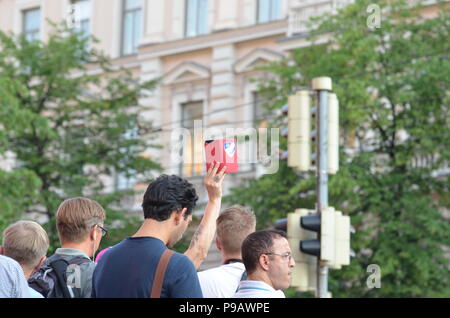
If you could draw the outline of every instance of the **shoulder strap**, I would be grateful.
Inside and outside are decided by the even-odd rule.
[[[59,287],[63,294],[64,298],[71,298],[71,297],[70,293],[66,284],[66,273],[65,273],[68,266],[68,262],[62,259],[58,259],[50,263],[50,265],[53,269],[58,280],[54,283],[59,285]]]
[[[151,290],[150,298],[160,298],[162,287],[167,266],[171,257],[174,253],[175,252],[169,249],[166,249],[161,257],[157,267]]]
[[[77,256],[69,261],[68,263],[71,265],[75,264],[76,265],[80,265],[91,261],[90,259],[83,256]]]

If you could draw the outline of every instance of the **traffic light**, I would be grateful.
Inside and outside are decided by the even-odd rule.
[[[296,287],[298,291],[305,292],[309,291],[314,292],[316,291],[317,277],[317,257],[302,253],[300,249],[300,242],[306,240],[310,240],[315,238],[315,233],[311,231],[303,229],[300,225],[301,217],[307,216],[315,213],[315,210],[298,209],[293,213],[289,213],[287,220],[287,231],[288,241],[296,264],[292,272],[292,281],[291,286]]]
[[[297,223],[297,227],[301,228],[300,232],[307,231],[310,233],[318,233],[313,236],[311,234],[307,237],[304,235],[300,237],[300,251],[305,254],[317,257],[320,261],[325,262],[334,269],[340,269],[342,265],[350,265],[350,217],[342,214],[342,211],[337,211],[332,207],[328,207],[322,211],[320,215],[311,211],[307,214],[303,213],[300,218],[300,224]],[[289,217],[288,219],[288,230],[289,228]]]
[[[302,90],[288,98],[288,103],[282,109],[283,113],[288,113],[288,128],[283,130],[283,136],[287,137],[288,145],[287,152],[280,154],[280,158],[287,158],[289,167],[306,172],[315,169],[317,180],[316,194],[317,198],[317,211],[299,209],[294,213],[289,213],[287,220],[288,239],[297,264],[293,272],[293,285],[304,291],[311,290],[310,281],[317,282],[316,288],[318,297],[328,297],[328,268],[339,268],[343,265],[348,265],[350,258],[350,221],[348,216],[344,216],[332,207],[328,207],[328,174],[335,174],[339,168],[339,104],[336,94],[332,93],[332,80],[328,77],[317,77],[312,80],[312,90],[317,98],[313,100],[318,103],[311,107],[311,99],[312,95],[309,90]],[[315,151],[310,150],[314,144]],[[316,266],[310,266],[314,261]]]
[[[334,257],[333,261],[330,265],[332,269],[340,269],[344,265],[350,265],[350,234],[351,230],[350,217],[347,215],[343,215],[341,211],[335,211],[335,246]]]
[[[291,286],[296,287],[298,291],[305,292],[309,291],[313,292],[316,291],[317,276],[317,263],[319,260],[329,265],[331,269],[341,269],[342,266],[350,264],[350,216],[342,215],[342,211],[337,211],[332,207],[328,207],[321,212],[320,216],[315,210],[303,209],[298,209],[293,213],[288,213],[288,217],[283,219],[278,220],[275,224],[275,228],[286,231],[287,230],[288,241],[296,264],[292,273],[292,281]]]
[[[288,166],[296,168],[299,171],[309,171],[310,167],[311,146],[310,137],[311,124],[310,103],[310,98],[309,91],[303,90],[293,95],[289,96],[288,101]]]
[[[306,230],[318,233],[314,239],[305,239],[300,241],[300,250],[306,254],[315,256],[323,261],[332,262],[334,259],[335,221],[335,215],[334,208],[330,207],[323,210],[321,214],[314,213],[314,214],[302,216],[300,220],[300,227]]]
[[[330,93],[328,96],[328,170],[328,174],[334,174],[338,171],[339,167],[339,103],[336,94]]]
[[[306,90],[302,90],[293,95],[289,96],[287,105],[283,106],[282,112],[288,115],[288,128],[283,130],[282,135],[288,138],[288,152],[282,156],[287,157],[289,167],[293,167],[298,171],[308,171],[316,165],[316,153],[311,151],[314,143],[315,145],[317,138],[317,129],[318,125],[314,120],[318,120],[316,112],[318,107],[311,108],[311,101],[310,92]],[[328,174],[335,174],[339,168],[339,102],[335,93],[328,93],[328,100],[328,168],[327,170]],[[313,125],[317,128],[312,130]]]

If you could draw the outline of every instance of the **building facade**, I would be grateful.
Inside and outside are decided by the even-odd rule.
[[[346,4],[349,0],[310,1],[300,0],[125,0],[0,0],[0,30],[26,34],[26,38],[47,40],[52,27],[47,20],[58,23],[64,20],[73,27],[97,38],[99,43],[92,44],[112,58],[114,65],[124,67],[143,80],[160,79],[160,83],[149,98],[141,100],[142,118],[152,121],[154,129],[150,136],[164,146],[159,150],[149,150],[148,155],[162,164],[166,173],[181,175],[190,179],[196,186],[200,194],[200,203],[206,202],[207,197],[201,184],[205,170],[202,151],[204,139],[211,138],[193,128],[240,129],[242,136],[248,135],[250,128],[264,127],[264,111],[261,106],[265,101],[258,97],[257,84],[250,79],[264,75],[254,70],[256,66],[288,56],[291,49],[308,44],[304,37],[294,37],[307,31],[305,23],[310,16],[320,14]],[[244,141],[238,144],[239,159],[246,162],[240,163],[240,173],[228,177],[225,186],[226,190],[238,184],[242,178],[253,178],[265,173],[264,167],[258,163],[257,146]],[[139,187],[135,179],[127,179],[116,176],[113,183],[116,188]],[[190,136],[180,140],[180,129],[191,132]],[[137,201],[133,209],[139,209]]]

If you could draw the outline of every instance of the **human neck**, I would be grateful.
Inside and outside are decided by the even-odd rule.
[[[222,264],[226,264],[226,262],[232,259],[235,260],[242,260],[242,257],[240,253],[235,254],[231,254],[223,253],[222,256]]]
[[[61,247],[62,248],[68,248],[75,249],[81,251],[87,255],[89,257],[93,257],[93,249],[92,245],[95,244],[91,241],[85,241],[81,243],[68,242],[64,242]]]
[[[271,281],[267,275],[263,272],[262,273],[257,271],[256,271],[251,274],[248,274],[248,276],[247,280],[257,281],[261,281],[267,284],[273,288],[275,288],[274,287]]]
[[[165,221],[159,222],[153,219],[146,219],[137,232],[132,237],[153,237],[159,239],[166,245],[168,244],[170,236],[170,232],[169,223],[170,219]]]
[[[28,280],[34,272],[34,269],[29,269],[25,266],[21,265],[22,268],[24,273],[25,279]]]

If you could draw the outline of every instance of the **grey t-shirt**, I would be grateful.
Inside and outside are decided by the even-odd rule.
[[[87,259],[88,261],[78,265],[79,271],[68,267],[67,272],[68,281],[71,281],[68,285],[69,291],[73,291],[72,287],[79,288],[80,294],[80,298],[90,298],[92,289],[92,278],[96,263],[90,260],[90,259],[85,253],[81,251],[76,249],[66,248],[58,248],[53,255],[46,260],[46,264],[58,259],[64,259],[70,264],[72,259],[76,257],[82,257]],[[74,278],[73,274],[74,275],[78,275],[79,272],[79,277]],[[75,297],[78,294],[74,293]]]
[[[1,255],[0,256],[0,298],[30,298],[29,288],[22,269],[20,265],[16,261],[11,258]]]

